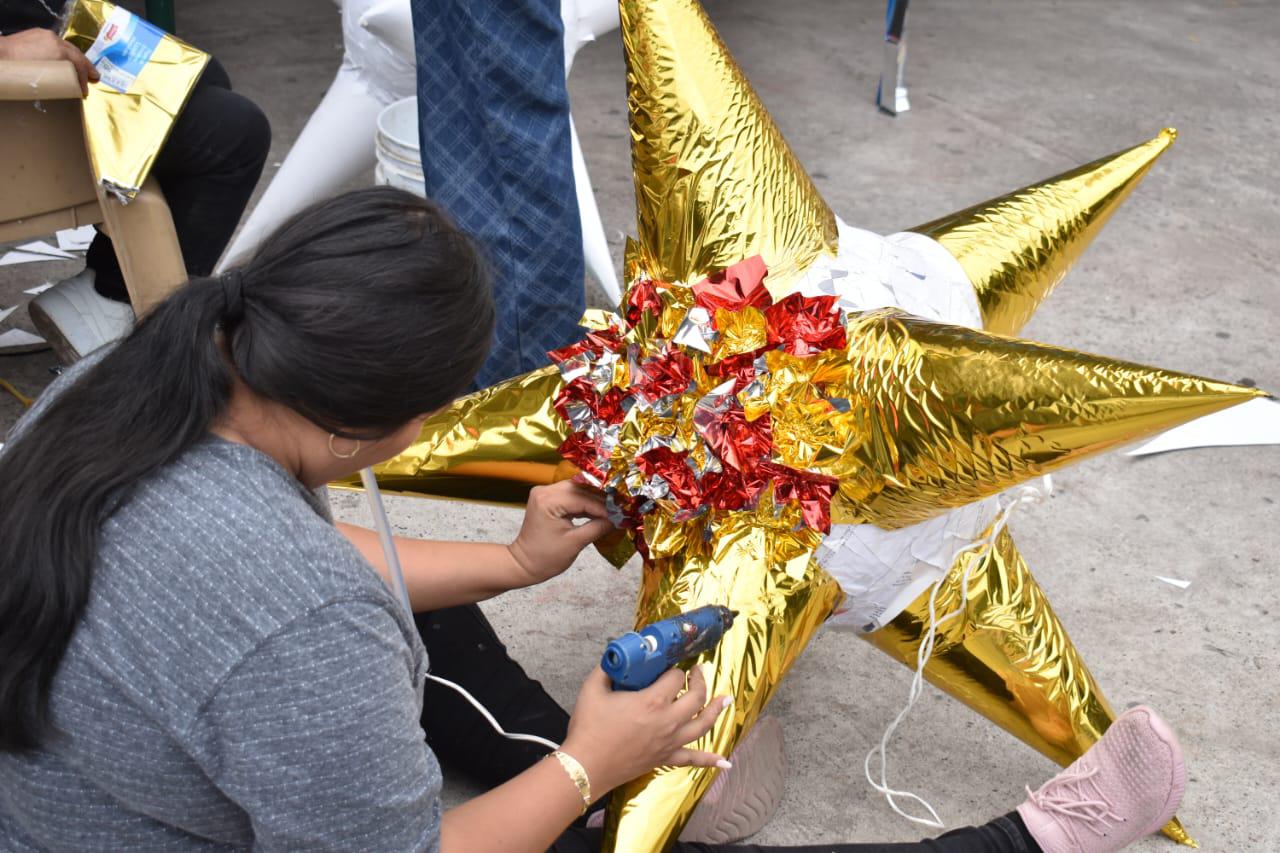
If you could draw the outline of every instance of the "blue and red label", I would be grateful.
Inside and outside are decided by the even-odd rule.
[[[150,59],[165,33],[153,25],[124,9],[117,7],[104,24],[93,44],[85,55],[100,73],[100,82],[122,93],[127,93],[142,69]]]

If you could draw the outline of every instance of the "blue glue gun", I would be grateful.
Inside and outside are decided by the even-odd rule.
[[[612,681],[615,689],[640,690],[652,684],[666,671],[680,662],[713,648],[732,625],[738,612],[722,606],[708,605],[649,625],[638,632],[630,632],[609,643],[602,658],[601,667]]]

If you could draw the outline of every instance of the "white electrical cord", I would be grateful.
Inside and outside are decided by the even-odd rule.
[[[412,621],[413,615],[406,584],[390,525],[381,497],[381,492],[371,468],[364,468],[360,472],[362,483],[366,491],[375,528],[379,537],[397,597]],[[552,750],[558,749],[560,744],[535,735],[506,732],[488,710],[464,688],[453,682],[427,672],[426,678],[448,687],[463,696],[484,718],[497,733],[508,739],[540,744]]]
[[[506,732],[486,708],[462,687],[446,679],[427,673],[426,678],[450,688],[464,697],[486,720],[496,732],[507,739],[535,743],[545,746],[552,750],[559,749],[560,745],[550,740],[535,735]]]
[[[378,484],[372,468],[363,468],[360,473],[362,483],[366,491],[375,529],[378,534],[387,564],[391,574],[394,590],[408,616],[412,620],[413,612],[397,550]]]

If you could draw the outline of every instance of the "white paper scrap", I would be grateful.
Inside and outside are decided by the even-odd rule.
[[[86,225],[78,228],[61,230],[57,232],[57,242],[58,248],[64,251],[86,251],[96,235],[96,230],[93,225]]]
[[[16,311],[18,306],[13,306],[9,308],[0,308],[0,322],[3,321],[15,311]]]
[[[1138,456],[1199,447],[1222,446],[1266,445],[1280,444],[1280,401],[1270,398],[1259,398],[1201,418],[1167,431],[1128,451],[1127,456]]]
[[[15,250],[7,252],[2,256],[0,256],[0,266],[37,262],[46,262],[54,259],[46,255],[24,252]]]
[[[1186,589],[1191,585],[1191,581],[1156,575],[1156,579],[1181,589]]]
[[[7,265],[38,262],[45,262],[60,259],[76,259],[75,255],[66,252],[44,241],[37,241],[19,246],[0,257],[0,266]]]
[[[20,245],[16,247],[17,251],[43,255],[46,255],[53,258],[68,259],[74,259],[75,255],[62,250],[55,246],[45,241],[35,241],[27,244]]]
[[[54,286],[52,283],[46,282],[46,283],[24,290],[25,293],[33,296],[38,295],[50,289]]]
[[[44,339],[20,329],[11,329],[0,334],[0,351],[11,347],[15,348],[39,345],[43,345],[47,343]]]

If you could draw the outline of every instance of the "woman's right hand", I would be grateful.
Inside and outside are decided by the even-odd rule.
[[[707,703],[707,686],[700,667],[694,666],[687,677],[678,667],[663,674],[654,684],[640,691],[614,691],[607,675],[598,668],[586,679],[578,696],[562,751],[580,761],[589,776],[593,798],[598,798],[614,788],[659,766],[730,766],[723,756],[686,747],[711,729],[721,713],[732,703],[731,697],[718,697]]]

